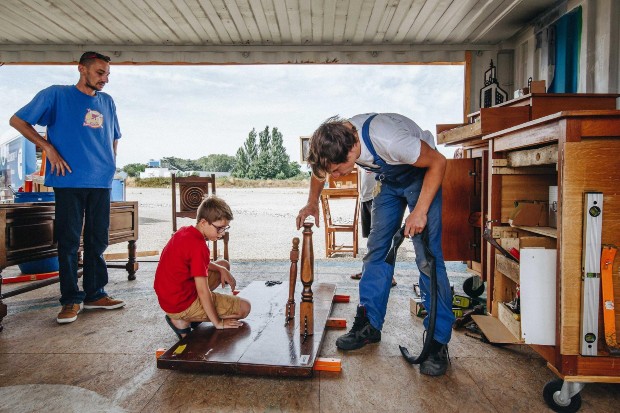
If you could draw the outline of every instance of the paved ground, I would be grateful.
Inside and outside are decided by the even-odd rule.
[[[525,346],[492,346],[469,337],[460,331],[454,332],[450,346],[451,366],[446,376],[439,378],[425,377],[402,359],[397,345],[407,346],[414,355],[421,350],[423,328],[421,320],[409,313],[411,287],[419,275],[413,261],[411,247],[407,245],[399,255],[396,271],[397,286],[392,290],[381,342],[347,354],[337,350],[334,343],[343,330],[327,330],[319,356],[342,358],[343,371],[339,373],[318,372],[312,379],[285,379],[184,373],[156,368],[154,349],[172,346],[177,339],[164,321],[152,287],[157,257],[142,258],[136,281],[128,281],[124,270],[110,270],[109,294],[127,301],[127,307],[116,311],[84,311],[73,324],[59,325],[54,320],[59,309],[57,284],[6,299],[9,313],[3,322],[4,331],[0,333],[0,412],[192,412],[196,411],[249,412],[358,412],[367,410],[394,412],[550,412],[541,395],[546,382],[554,378],[543,359]],[[231,267],[241,289],[254,280],[288,280],[290,239],[300,234],[294,229],[294,218],[307,196],[304,190],[283,189],[229,190],[217,190],[232,206],[236,217],[231,228]],[[351,326],[357,302],[357,282],[348,277],[360,268],[360,258],[344,257],[325,259],[322,247],[322,230],[315,231],[315,282],[336,283],[338,294],[349,294],[352,302],[333,305],[332,317],[345,317]],[[167,191],[129,189],[128,198],[140,200],[140,231],[139,250],[160,250],[170,235],[170,202]],[[587,384],[582,393],[582,412],[617,412],[620,404],[620,385]],[[468,275],[462,263],[448,263],[449,276],[458,292]],[[3,275],[16,273],[16,268],[8,268]],[[122,253],[126,246],[114,245]],[[2,292],[17,287],[13,284]]]
[[[306,188],[222,188],[217,190],[217,194],[228,202],[234,214],[234,219],[231,223],[230,236],[230,259],[289,259],[292,237],[301,237],[301,231],[296,230],[295,219],[299,210],[305,205],[308,195]],[[163,249],[172,232],[171,194],[169,189],[137,188],[127,188],[127,201],[139,201],[139,214],[140,220],[138,249],[142,251],[159,250]],[[351,222],[354,205],[351,201],[342,200],[333,202],[332,211],[333,218],[338,222]],[[325,257],[325,250],[322,217],[319,228],[314,227],[314,258],[321,259]],[[126,245],[117,244],[110,247],[108,252],[126,252]],[[337,240],[351,244],[351,238],[346,234],[338,236]],[[188,218],[181,218],[178,225],[191,225],[194,221]],[[339,258],[353,260],[351,254],[344,254]],[[402,248],[404,252],[414,250],[409,244]],[[360,237],[360,247],[366,247],[365,239]]]

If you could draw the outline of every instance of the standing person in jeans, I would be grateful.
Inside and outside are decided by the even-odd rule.
[[[364,238],[368,238],[371,228],[371,215],[373,202],[374,192],[376,185],[376,173],[366,170],[360,169],[360,187],[359,194],[361,206],[360,213],[361,218],[362,236]],[[355,280],[360,280],[363,272],[364,271],[351,275],[351,278]],[[395,287],[397,283],[393,276],[391,287]]]
[[[436,326],[429,357],[419,365],[422,374],[436,376],[445,374],[449,363],[447,345],[450,340],[454,318],[452,311],[452,295],[441,248],[441,213],[442,205],[441,186],[447,162],[444,156],[436,150],[432,133],[423,130],[413,121],[402,115],[385,113],[357,115],[349,119],[332,118],[323,123],[311,137],[308,158],[313,174],[307,203],[299,212],[296,222],[299,228],[310,214],[318,222],[318,200],[323,186],[322,179],[328,174],[337,177],[350,172],[356,164],[377,173],[380,187],[373,200],[372,225],[368,240],[368,252],[364,258],[363,274],[359,286],[360,302],[351,331],[336,340],[337,347],[342,350],[353,350],[381,340],[381,331],[385,318],[394,266],[385,262],[393,237],[402,225],[405,208],[410,209],[405,221],[404,235],[412,239],[416,256],[416,263],[420,271],[420,285],[425,307],[430,309],[430,272],[423,243],[420,237],[413,237],[428,227],[430,252],[435,256],[438,293]],[[428,329],[428,315],[423,324]]]
[[[110,217],[110,192],[116,168],[116,153],[118,140],[121,135],[113,99],[101,90],[109,80],[110,70],[110,58],[95,52],[86,52],[80,58],[78,68],[80,76],[76,85],[53,85],[39,92],[30,102],[11,117],[10,124],[26,138],[44,150],[46,154],[45,185],[54,188],[55,198],[55,235],[58,245],[59,273],[62,309],[57,317],[57,322],[62,324],[74,322],[82,309],[115,309],[125,306],[124,302],[108,296],[104,288],[108,282],[108,273],[103,254],[108,245]],[[82,230],[84,239],[83,271],[83,292],[78,285],[78,252]],[[47,126],[47,140],[43,139],[36,131],[32,125]]]

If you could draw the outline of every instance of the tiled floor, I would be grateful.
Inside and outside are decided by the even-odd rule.
[[[152,288],[156,262],[141,262],[136,281],[128,281],[123,270],[111,270],[108,293],[127,302],[127,307],[114,311],[84,311],[73,324],[59,325],[54,320],[59,309],[57,284],[6,299],[9,311],[3,322],[4,331],[0,333],[0,412],[119,412],[123,411],[162,412],[218,411],[229,412],[290,411],[337,412],[385,411],[392,412],[534,412],[549,411],[542,397],[543,385],[554,377],[544,361],[526,346],[491,346],[456,331],[450,344],[451,366],[446,376],[439,378],[422,377],[417,368],[406,363],[400,355],[398,345],[405,345],[415,354],[421,349],[422,322],[408,311],[412,285],[418,274],[411,263],[398,264],[396,276],[399,285],[392,290],[381,343],[346,354],[337,350],[334,343],[343,330],[328,330],[320,356],[341,358],[343,370],[339,373],[317,372],[313,379],[287,379],[195,374],[156,369],[155,349],[175,344],[176,338],[165,322]],[[337,283],[338,293],[351,295],[351,303],[334,304],[332,317],[345,317],[351,325],[357,301],[357,282],[348,277],[360,268],[361,262],[334,259],[315,261],[315,282]],[[240,261],[232,264],[240,289],[254,280],[288,280],[289,261]],[[582,393],[582,412],[617,412],[620,401],[620,384],[587,384]],[[468,275],[461,264],[449,263],[450,276],[457,290]],[[3,287],[4,293],[15,286]]]

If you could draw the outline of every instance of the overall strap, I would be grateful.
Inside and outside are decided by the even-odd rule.
[[[385,163],[377,154],[371,142],[369,134],[369,129],[370,123],[377,114],[372,114],[364,123],[362,129],[362,138],[366,146],[370,152],[373,156],[374,160],[373,161],[374,164],[380,166],[384,165]]]

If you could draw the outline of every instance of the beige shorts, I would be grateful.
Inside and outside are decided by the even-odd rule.
[[[212,297],[217,314],[221,317],[228,316],[234,314],[239,314],[240,310],[240,298],[233,295],[211,292]],[[178,319],[188,321],[210,321],[198,297],[190,306],[188,309],[178,313],[167,313],[171,319]],[[211,290],[217,287],[218,277],[211,277],[211,271],[209,271],[208,283]]]

